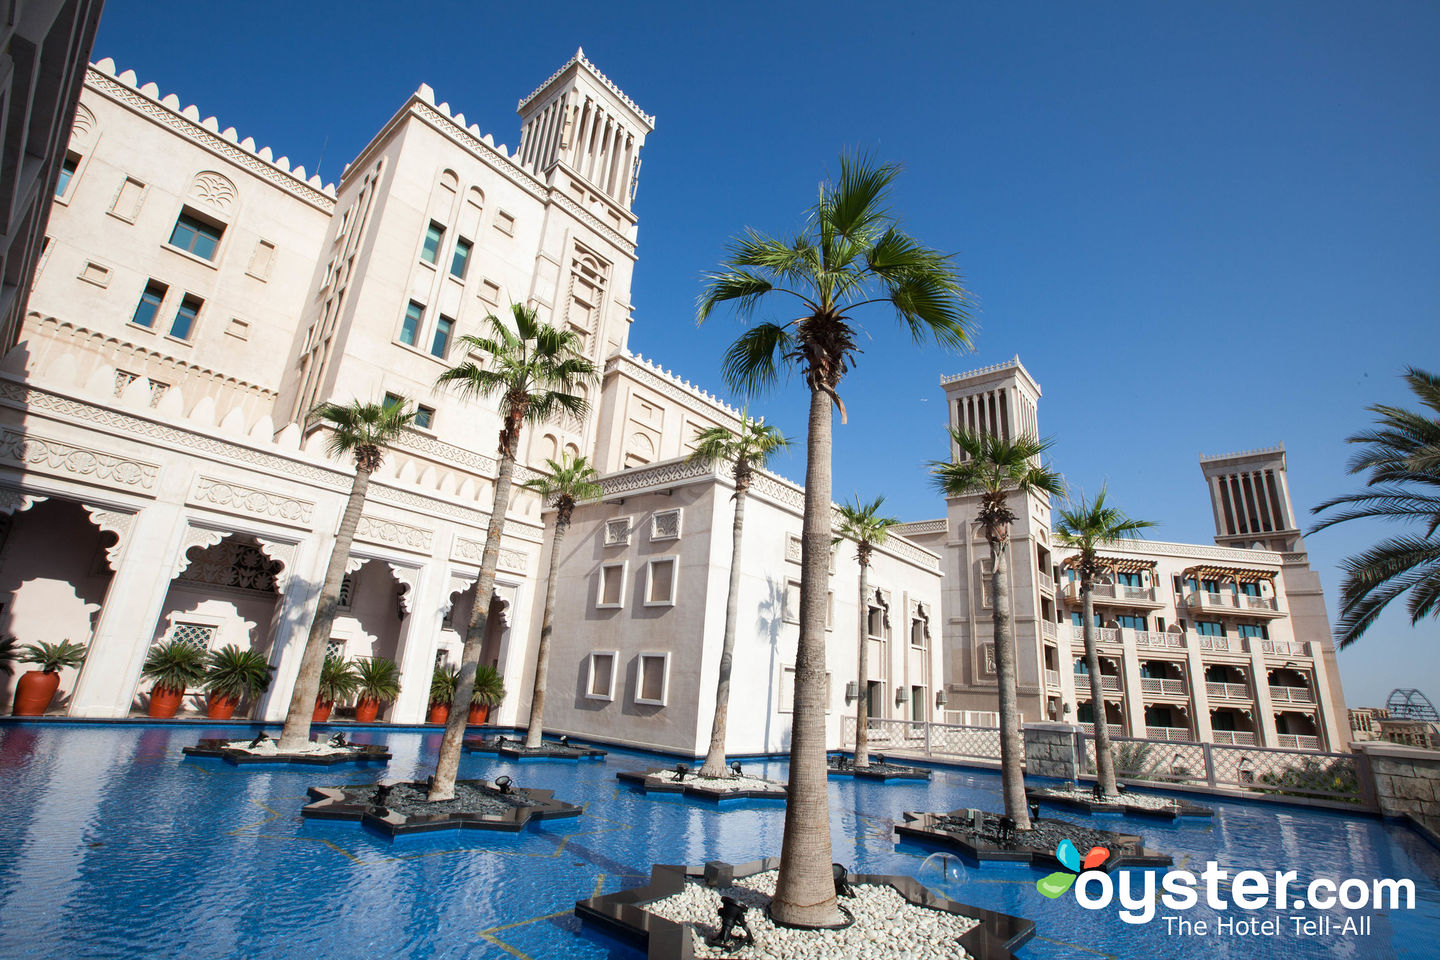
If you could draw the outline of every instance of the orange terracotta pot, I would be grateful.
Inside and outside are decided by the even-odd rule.
[[[233,698],[223,694],[213,693],[209,697],[207,709],[207,719],[231,719],[238,705],[238,698]]]
[[[158,687],[152,690],[148,710],[148,716],[152,718],[173,718],[181,705],[185,692],[183,688],[179,690],[173,690]]]
[[[17,683],[12,711],[13,716],[39,716],[44,714],[57,690],[60,680],[58,671],[49,673],[38,670],[26,671]]]
[[[427,719],[427,723],[436,724],[443,724],[447,723],[450,709],[448,704],[430,703]]]
[[[312,718],[312,722],[324,722],[329,720],[332,711],[334,707],[334,701],[327,701],[317,698],[314,712]]]
[[[356,722],[368,723],[376,720],[380,704],[378,700],[366,698],[359,698],[355,710],[355,718]]]
[[[467,723],[471,725],[479,725],[487,722],[490,711],[490,705],[486,704],[472,704],[469,709]]]

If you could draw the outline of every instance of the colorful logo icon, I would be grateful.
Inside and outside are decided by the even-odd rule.
[[[1106,848],[1099,846],[1092,847],[1082,860],[1077,849],[1070,839],[1066,838],[1057,845],[1055,855],[1068,872],[1054,872],[1035,882],[1038,892],[1050,899],[1058,898],[1069,890],[1081,872],[1097,868],[1104,864],[1110,856],[1110,851]]]

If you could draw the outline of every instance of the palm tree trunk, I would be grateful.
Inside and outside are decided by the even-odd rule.
[[[732,531],[732,551],[723,639],[717,684],[715,710],[709,746],[700,775],[708,777],[723,777],[726,773],[726,754],[725,749],[728,719],[728,706],[738,614],[738,605],[741,571],[741,549],[747,489],[738,481],[735,493],[735,509]]]
[[[1098,782],[1105,796],[1112,797],[1118,795],[1113,758],[1103,695],[1102,680],[1097,649],[1097,641],[1093,603],[1093,586],[1082,582],[1082,606],[1084,655],[1089,673]]]
[[[302,749],[309,743],[310,731],[320,679],[338,605],[340,591],[353,542],[366,499],[371,472],[357,465],[351,491],[336,535],[316,611],[302,655],[286,719],[277,747],[280,751],[294,751]]]
[[[836,902],[832,871],[825,719],[825,622],[829,559],[832,544],[831,511],[832,412],[830,396],[812,387],[807,442],[807,462],[802,535],[802,574],[787,804],[779,874],[771,911],[775,921],[804,928],[831,925],[842,921]]]
[[[459,678],[454,701],[442,740],[435,772],[427,799],[432,802],[453,799],[455,782],[467,723],[468,706],[473,695],[475,679],[487,627],[500,545],[507,514],[515,466],[513,439],[509,448],[503,451],[500,457],[490,520],[479,573],[474,604],[463,647]],[[518,422],[512,436],[518,437]]]
[[[557,573],[559,562],[559,552],[569,521],[557,514],[549,566],[544,610],[537,652],[531,709],[525,744],[529,748],[540,747],[543,734],[543,718],[548,675],[548,662],[553,623],[553,614],[557,585]]]
[[[1013,819],[1018,830],[1030,830],[1030,819],[1025,797],[1023,736],[1019,716],[1015,649],[1010,627],[1009,542],[993,536],[990,540],[993,570],[992,577],[993,631],[999,699],[1000,744],[1003,794],[1005,815]]]
[[[853,762],[856,768],[869,768],[868,733],[869,705],[868,684],[868,562],[862,560],[860,564],[859,589],[859,646],[857,674],[859,698],[857,702],[857,728]]]

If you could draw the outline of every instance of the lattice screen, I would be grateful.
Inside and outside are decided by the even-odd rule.
[[[176,622],[172,626],[167,640],[191,646],[203,651],[208,650],[211,641],[214,637],[217,630],[216,626],[205,624]]]

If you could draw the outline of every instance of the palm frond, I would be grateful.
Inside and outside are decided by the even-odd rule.
[[[773,323],[763,323],[747,329],[727,349],[722,362],[722,377],[731,388],[747,395],[753,395],[770,388],[777,382],[781,362],[793,349],[795,338],[791,330]]]

